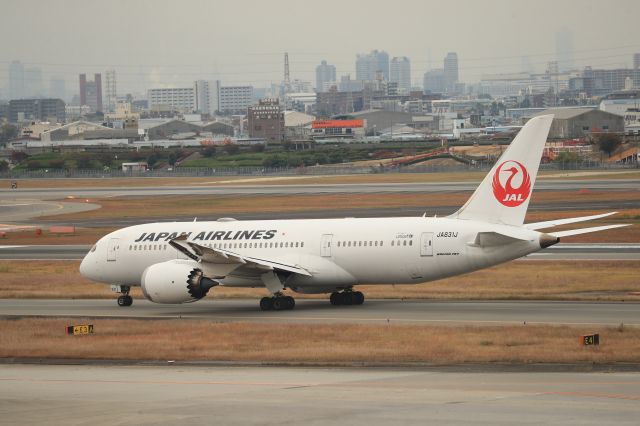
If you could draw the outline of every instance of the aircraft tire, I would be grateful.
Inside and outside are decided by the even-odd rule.
[[[358,291],[353,293],[353,298],[354,304],[358,305],[362,305],[364,302],[365,298],[363,293]]]
[[[286,301],[286,309],[290,310],[294,309],[295,305],[295,300],[293,297],[289,296],[285,296],[284,298]]]
[[[118,306],[122,307],[126,307],[131,306],[133,302],[133,298],[131,296],[127,295],[121,295],[123,296],[119,296],[117,300]]]
[[[274,308],[274,301],[272,298],[268,297],[263,297],[260,301],[260,306],[261,310],[266,311],[273,310]]]
[[[336,292],[332,292],[330,296],[330,303],[335,306],[340,305],[340,301],[341,297],[340,293]]]

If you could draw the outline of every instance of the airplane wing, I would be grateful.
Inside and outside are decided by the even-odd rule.
[[[580,217],[571,218],[565,219],[561,219],[525,224],[524,227],[528,229],[535,230],[543,229],[556,226],[574,223],[585,221],[598,219],[610,216],[618,212],[609,212],[609,213]]]
[[[619,224],[615,225],[609,225],[594,227],[563,231],[549,233],[549,235],[560,238],[565,237],[600,231],[604,230],[617,228],[621,227],[630,226],[630,224]]]
[[[270,271],[279,271],[293,273],[308,276],[312,275],[306,270],[298,266],[277,261],[246,256],[226,250],[208,247],[187,241],[187,236],[183,235],[170,241],[169,244],[191,259],[204,263],[207,267],[207,270],[215,274],[218,279],[226,276],[233,271],[239,268],[261,274]]]

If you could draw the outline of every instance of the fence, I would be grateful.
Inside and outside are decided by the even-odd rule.
[[[472,164],[442,165],[417,165],[407,166],[399,165],[391,167],[369,166],[344,166],[338,165],[289,168],[271,168],[253,167],[231,168],[184,168],[178,167],[171,170],[154,170],[143,172],[124,172],[120,170],[103,171],[99,170],[16,170],[0,173],[0,179],[48,179],[71,178],[116,178],[139,177],[202,177],[247,176],[287,176],[308,175],[315,176],[330,175],[347,175],[389,173],[425,173],[448,172],[487,171],[494,165],[493,161],[478,161]],[[638,163],[614,164],[596,161],[582,161],[580,162],[555,162],[540,165],[542,170],[609,170],[638,168]]]

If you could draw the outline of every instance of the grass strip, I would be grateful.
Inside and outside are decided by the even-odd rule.
[[[469,363],[591,363],[640,362],[640,328],[618,327],[519,326],[461,327],[398,325],[322,325],[231,323],[218,323],[200,320],[163,320],[159,321],[95,319],[20,319],[0,321],[0,358],[47,358],[156,360],[194,360],[254,362],[304,362],[321,363],[344,362],[424,362],[438,364]],[[95,334],[83,336],[67,336],[64,331],[67,324],[93,323]],[[580,345],[580,335],[600,333],[600,347],[585,347]]]

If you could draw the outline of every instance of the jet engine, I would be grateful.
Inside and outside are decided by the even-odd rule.
[[[205,296],[212,287],[218,285],[218,282],[204,276],[197,262],[186,260],[172,260],[166,262],[158,263],[150,266],[142,273],[141,285],[144,296],[149,300],[158,303],[174,304],[197,301]]]

